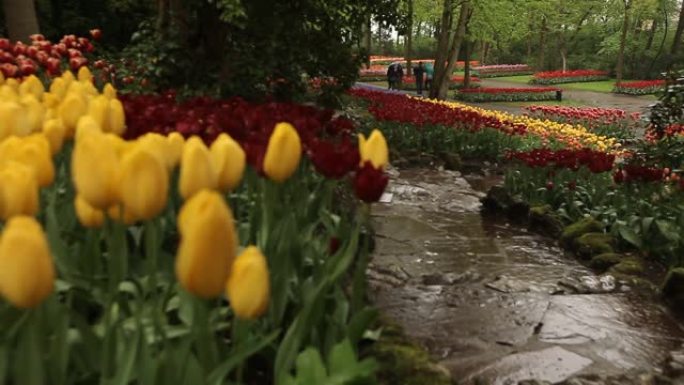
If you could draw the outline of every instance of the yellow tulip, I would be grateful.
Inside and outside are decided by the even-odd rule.
[[[302,150],[300,138],[295,129],[290,123],[279,123],[276,126],[269,140],[263,164],[263,168],[266,175],[271,179],[277,182],[283,182],[293,175],[299,165]]]
[[[30,76],[24,79],[19,88],[20,95],[25,95],[29,94],[35,96],[39,101],[43,96],[43,92],[44,94],[45,89],[41,81],[34,75],[30,75]]]
[[[15,159],[23,142],[19,137],[13,135],[0,142],[0,163],[3,161]]]
[[[175,164],[172,158],[170,145],[166,138],[163,135],[155,133],[148,133],[137,139],[135,146],[147,149],[152,155],[156,156],[161,163],[169,170],[171,170]]]
[[[97,122],[92,116],[88,115],[84,115],[79,119],[76,128],[76,132],[75,134],[76,142],[86,136],[89,136],[95,134],[103,134],[102,129]]]
[[[226,284],[235,256],[235,250],[238,243],[232,213],[220,194],[210,190],[202,190],[196,194],[184,204],[179,215],[179,229],[181,233],[181,242],[178,249],[175,268],[177,278],[185,290],[201,298],[214,298],[219,296],[224,292]]]
[[[77,77],[79,81],[84,82],[92,82],[93,80],[93,76],[91,72],[87,66],[82,66],[79,70],[77,74]]]
[[[2,182],[0,185],[0,218],[6,220],[12,217],[21,215],[30,216],[35,216],[39,208],[39,188],[33,170],[27,166],[17,162],[10,161],[5,163],[2,169],[0,169],[0,179]]]
[[[58,108],[58,113],[65,126],[68,137],[72,137],[75,132],[79,120],[87,111],[87,103],[82,95],[76,93],[72,93],[67,95]]]
[[[0,292],[4,298],[18,308],[32,308],[39,304],[52,293],[55,279],[55,271],[51,254],[46,237],[39,223],[34,218],[21,216],[10,220],[0,236]]]
[[[63,78],[55,78],[51,83],[49,89],[50,94],[55,96],[58,100],[62,100],[66,95],[67,88],[68,84]]]
[[[100,95],[92,99],[89,104],[88,111],[88,116],[92,117],[97,123],[101,128],[103,132],[110,132],[109,105],[109,99],[104,96]]]
[[[359,134],[359,150],[362,164],[370,161],[374,168],[379,169],[384,169],[387,165],[389,161],[388,148],[385,138],[379,130],[374,129],[367,140],[362,134]]]
[[[212,162],[210,152],[202,141],[197,137],[193,137],[188,140],[183,149],[179,180],[179,192],[184,199],[188,199],[203,189],[213,189],[216,185],[216,174]]]
[[[39,134],[30,136],[23,140],[20,146],[16,151],[12,159],[27,166],[33,170],[37,182],[40,187],[47,187],[54,181],[55,173],[54,165],[52,160],[49,142],[45,136]]]
[[[109,102],[109,128],[110,132],[118,135],[122,135],[125,131],[126,126],[125,121],[125,112],[122,103],[117,99],[111,99]]]
[[[104,221],[104,212],[91,206],[88,202],[81,197],[77,195],[75,199],[75,209],[77,217],[79,221],[84,227],[91,228],[99,228],[103,225]]]
[[[71,162],[72,178],[77,191],[89,204],[96,208],[103,210],[108,208],[118,202],[118,185],[117,187],[119,160],[115,150],[105,135],[101,134],[85,135],[75,144]]]
[[[125,211],[135,218],[141,220],[148,220],[158,215],[165,207],[167,202],[169,182],[169,174],[165,166],[155,155],[143,148],[137,148],[125,155],[121,163],[120,182],[120,198]]]
[[[185,144],[185,140],[182,135],[177,132],[174,132],[167,136],[167,138],[171,168],[175,167],[178,163],[182,155],[184,146]]]
[[[112,147],[119,158],[123,157],[128,151],[135,147],[135,142],[126,141],[121,137],[111,133],[106,133],[105,137],[108,142]]]
[[[214,167],[217,172],[217,188],[222,191],[226,192],[235,188],[241,181],[244,171],[246,163],[246,154],[239,144],[226,134],[221,134],[212,144],[210,150]]]
[[[0,140],[10,135],[21,135],[19,136],[28,135],[31,131],[31,118],[20,104],[15,102],[0,102]]]
[[[259,249],[254,246],[250,246],[243,251],[234,261],[226,286],[226,293],[232,309],[237,317],[243,319],[256,319],[265,313],[268,307],[270,295],[270,290],[269,271],[266,259]]]
[[[3,85],[5,82],[5,78],[2,72],[0,70],[0,85]]]
[[[17,92],[11,87],[5,84],[5,85],[0,86],[0,100],[6,102],[18,102],[19,98],[19,96]]]
[[[71,83],[75,81],[76,79],[74,75],[71,71],[65,71],[60,78],[64,80],[66,86],[68,87]]]
[[[11,79],[6,79],[5,84],[6,85],[11,88],[16,92],[18,92],[19,86],[20,84],[18,80],[14,78],[9,78]]]
[[[117,97],[117,91],[111,83],[107,83],[103,89],[103,95],[109,99],[116,99]]]
[[[35,96],[31,94],[27,94],[21,98],[21,103],[23,107],[29,123],[28,124],[29,129],[28,133],[17,132],[16,135],[26,135],[29,133],[38,131],[41,129],[46,109],[43,105]]]
[[[136,218],[128,211],[120,205],[115,205],[110,207],[107,211],[108,217],[123,224],[127,225],[131,225],[136,222]]]
[[[60,118],[52,118],[54,119],[49,119],[44,122],[43,125],[42,131],[49,143],[52,155],[57,154],[61,149],[63,145],[65,133],[65,128]]]

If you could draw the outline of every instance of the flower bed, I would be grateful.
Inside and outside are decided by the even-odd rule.
[[[72,35],[66,35],[57,43],[53,43],[40,34],[30,36],[31,41],[29,45],[19,42],[13,42],[5,38],[0,38],[0,74],[5,78],[21,78],[35,74],[41,76],[55,76],[61,74],[64,68],[68,66],[71,70],[75,71],[89,63],[88,54],[93,52],[94,46],[89,38]],[[100,30],[91,30],[91,35],[94,39],[98,39],[102,36]]]
[[[81,67],[77,77],[68,72],[51,82],[49,94],[36,76],[1,84],[0,118],[4,122],[0,144],[2,191],[0,195],[0,285],[2,326],[6,332],[2,344],[11,371],[5,376],[13,384],[48,383],[189,383],[300,383],[306,374],[294,371],[296,362],[330,354],[328,364],[351,375],[350,381],[363,383],[373,376],[374,365],[370,359],[359,361],[354,351],[375,313],[364,305],[364,275],[368,252],[368,203],[378,200],[389,180],[384,172],[389,160],[385,138],[378,130],[357,139],[351,121],[333,116],[333,112],[289,103],[252,104],[239,99],[220,100],[197,98],[178,103],[174,94],[122,97],[123,105],[112,85],[97,90],[87,67]],[[319,308],[341,316],[324,318]],[[333,197],[348,196],[344,203]]]
[[[524,108],[526,111],[526,115],[540,119],[546,119],[564,123],[574,124],[578,124],[583,126],[598,134],[621,139],[626,139],[633,138],[635,130],[640,121],[640,113],[627,114],[624,110],[616,109],[592,107],[537,106],[529,106]]]
[[[351,94],[370,101],[368,110],[379,122],[395,122],[420,127],[444,126],[475,133],[487,129],[492,129],[508,135],[517,135],[524,136],[528,142],[523,145],[530,147],[557,146],[577,149],[586,147],[609,152],[617,151],[620,147],[615,138],[604,137],[591,132],[582,126],[537,119],[526,116],[512,115],[497,111],[483,109],[458,103],[419,98],[398,94],[393,94],[361,88],[351,89]]]
[[[473,68],[474,73],[481,78],[488,78],[508,76],[512,76],[529,75],[533,73],[533,70],[526,64],[515,64],[513,65],[496,65],[478,66]]]
[[[612,92],[616,93],[632,95],[643,95],[654,94],[662,90],[665,84],[665,80],[645,80],[643,81],[637,81],[625,82],[617,83],[614,88]]]
[[[536,101],[555,100],[559,89],[553,88],[499,88],[481,87],[479,88],[462,89],[455,95],[458,100],[473,102],[526,101]]]
[[[546,85],[555,84],[579,82],[587,82],[605,80],[609,79],[607,71],[591,70],[573,70],[571,71],[555,71],[535,73],[531,83],[534,84]]]

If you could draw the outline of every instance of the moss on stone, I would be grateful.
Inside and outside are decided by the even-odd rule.
[[[608,234],[596,232],[589,232],[575,239],[574,244],[574,248],[578,254],[580,256],[588,259],[596,255],[607,253],[613,253],[614,251],[613,247],[614,239]]]
[[[553,209],[550,205],[543,205],[541,206],[534,206],[529,209],[529,213],[530,229],[540,232],[551,237],[556,238],[563,232],[563,224],[562,222],[555,213]]]
[[[666,299],[670,301],[679,309],[684,308],[684,268],[673,268],[668,273],[662,288],[662,294]]]
[[[641,275],[644,271],[644,267],[642,262],[637,258],[633,257],[629,257],[624,259],[617,264],[611,267],[610,272],[625,275]]]
[[[561,235],[561,244],[566,248],[571,249],[573,245],[574,240],[585,234],[595,232],[601,232],[604,227],[602,223],[591,217],[587,217],[580,220],[566,227],[563,231]]]
[[[602,272],[603,272],[615,265],[619,264],[624,258],[623,254],[611,253],[605,253],[594,256],[590,261],[589,266]]]
[[[425,384],[446,385],[451,384],[451,375],[445,368],[433,362],[430,356],[422,347],[408,339],[397,325],[383,321],[384,325],[381,337],[370,349],[369,354],[377,360],[380,365],[377,375],[380,385],[421,385]]]

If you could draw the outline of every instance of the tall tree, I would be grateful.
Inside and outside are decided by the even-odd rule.
[[[3,6],[5,21],[8,31],[9,38],[12,40],[28,41],[30,35],[39,33],[39,26],[34,3],[34,0],[3,0]]]
[[[681,6],[680,11],[678,23],[673,43],[671,50],[671,54],[673,57],[677,54],[682,43],[682,36],[684,33],[684,1]]]
[[[620,83],[622,81],[624,69],[624,54],[625,50],[627,33],[629,28],[630,13],[630,9],[632,5],[632,0],[623,0],[624,10],[622,27],[621,31],[619,48],[616,69],[616,83]]]
[[[463,0],[461,4],[458,22],[454,30],[446,26],[452,27],[453,8],[449,8],[456,4],[454,0],[445,0],[445,11],[443,14],[443,23],[446,19],[447,22],[442,24],[442,34],[440,34],[440,48],[446,46],[450,47],[445,55],[438,55],[435,65],[435,71],[433,79],[433,86],[430,91],[430,97],[440,99],[445,99],[447,95],[451,74],[454,70],[465,34],[466,27],[469,20],[472,15],[472,5],[470,0]],[[444,56],[446,60],[444,64]]]
[[[405,56],[407,63],[408,70],[410,71],[412,64],[412,48],[413,32],[414,10],[414,0],[407,0],[407,15],[405,49]]]

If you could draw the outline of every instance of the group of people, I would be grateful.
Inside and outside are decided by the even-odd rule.
[[[416,84],[417,94],[422,95],[424,89],[429,90],[431,86],[434,73],[434,68],[432,63],[428,62],[424,63],[419,61],[418,65],[413,67],[412,70]],[[394,89],[396,90],[400,89],[403,81],[404,73],[403,66],[398,61],[389,65],[387,73],[388,86],[390,90]]]

